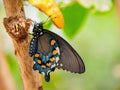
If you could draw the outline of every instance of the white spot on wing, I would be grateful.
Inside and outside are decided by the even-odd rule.
[[[50,70],[48,70],[47,73],[48,75],[50,72]]]
[[[34,61],[33,63],[35,64],[37,62]]]
[[[44,33],[42,32],[39,34],[42,35]]]
[[[60,66],[62,67],[63,65],[61,62]]]
[[[53,68],[57,65],[54,64],[50,67]]]
[[[33,47],[33,45],[29,46],[32,47]]]
[[[56,63],[60,60],[59,57],[56,57]]]
[[[30,43],[33,44],[33,41]]]
[[[56,47],[56,49],[59,55],[60,55],[60,51],[59,47]]]

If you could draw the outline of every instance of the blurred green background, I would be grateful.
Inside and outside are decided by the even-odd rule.
[[[63,14],[65,20],[65,24],[64,29],[60,30],[49,21],[48,22],[44,27],[58,34],[68,41],[70,43],[83,59],[84,63],[85,63],[86,71],[84,74],[76,74],[68,72],[61,70],[55,70],[55,72],[51,74],[51,80],[49,83],[45,82],[43,77],[42,75],[43,81],[43,90],[120,90],[120,40],[119,42],[120,34],[120,30],[119,32],[120,26],[119,26],[120,21],[118,17],[118,13],[116,9],[115,1],[113,0],[57,0],[57,2]],[[23,90],[22,81],[20,74],[20,72],[16,58],[15,58],[13,46],[12,42],[10,38],[6,32],[3,25],[3,19],[5,16],[5,11],[4,9],[2,0],[0,0],[0,43],[3,48],[7,61],[17,89],[15,90]],[[44,21],[48,18],[47,17],[43,12],[41,12],[34,7],[29,4],[28,2],[24,1],[26,16],[29,18],[31,18],[36,21]]]

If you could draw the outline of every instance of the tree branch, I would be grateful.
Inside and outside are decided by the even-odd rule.
[[[23,9],[23,5],[21,1],[22,0],[4,0],[4,4],[6,12],[7,18],[4,19],[4,25],[6,29],[6,30],[11,37],[14,45],[15,53],[16,56],[18,60],[19,65],[21,72],[23,82],[24,86],[24,90],[42,90],[42,84],[41,80],[42,81],[40,76],[39,73],[35,72],[32,68],[33,64],[33,61],[31,57],[29,57],[28,50],[29,48],[30,38],[28,34],[29,30],[28,32],[31,22],[31,20],[25,18],[24,10]]]
[[[7,17],[9,17],[13,16],[14,17],[18,15],[21,16],[25,16],[22,2],[20,1],[22,0],[2,0],[4,1],[4,5],[6,12]]]

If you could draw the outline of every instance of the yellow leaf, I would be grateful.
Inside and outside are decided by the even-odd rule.
[[[29,0],[29,1],[32,5],[36,7],[45,13],[51,18],[55,25],[59,28],[63,28],[64,24],[64,19],[62,14],[58,6],[55,1],[56,0]]]

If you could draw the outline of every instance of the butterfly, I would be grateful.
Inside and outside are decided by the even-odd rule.
[[[76,73],[81,73],[85,72],[85,66],[82,59],[81,58],[78,53],[74,50],[70,44],[61,37],[58,35],[54,33],[43,28],[43,23],[35,23],[33,29],[33,34],[32,32],[33,37],[30,42],[29,50],[29,54],[32,58],[33,57],[34,62],[33,69],[38,71],[38,72],[43,74],[45,78],[45,79],[48,83],[50,80],[50,72],[53,72],[56,68],[65,70]]]

